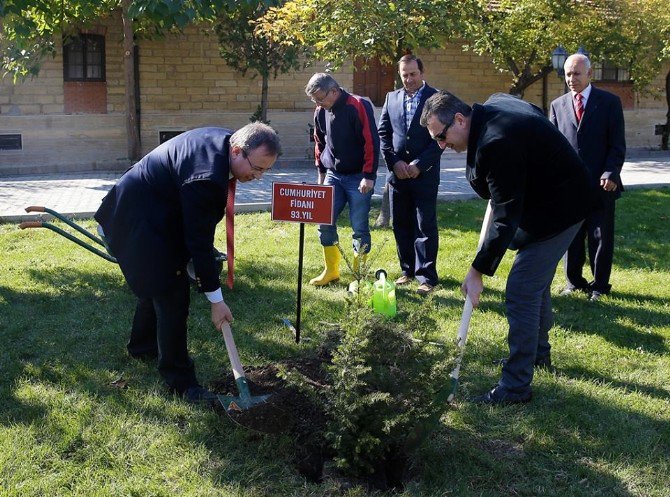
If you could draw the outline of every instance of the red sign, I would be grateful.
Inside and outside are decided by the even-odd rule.
[[[273,184],[272,207],[272,220],[306,223],[325,224],[333,224],[333,214],[334,186],[329,186],[287,183],[275,183]]]

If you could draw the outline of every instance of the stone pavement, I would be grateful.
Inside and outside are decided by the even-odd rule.
[[[69,217],[86,218],[93,215],[107,191],[112,187],[121,174],[110,172],[86,172],[82,173],[62,173],[0,177],[0,222],[14,223],[31,220],[48,218],[42,214],[27,214],[23,208],[34,205],[47,207]],[[311,168],[283,167],[275,168],[259,180],[238,185],[236,197],[236,211],[241,212],[269,210],[273,182],[315,183],[317,173]],[[621,177],[626,188],[670,186],[670,151],[653,151],[631,150],[624,166]],[[475,196],[464,178],[465,155],[447,151],[441,159],[441,181],[438,194],[440,200],[464,200]],[[380,165],[375,197],[379,200],[386,169]]]

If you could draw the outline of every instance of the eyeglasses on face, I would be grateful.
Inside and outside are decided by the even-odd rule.
[[[314,103],[318,105],[322,105],[327,98],[330,93],[331,93],[332,89],[326,91],[323,97],[319,98],[316,98],[313,94],[310,98],[310,100]]]
[[[449,128],[453,125],[454,121],[452,118],[452,121],[446,125],[440,133],[432,137],[434,141],[442,142],[446,141],[446,134]]]
[[[271,170],[272,168],[273,167],[266,168],[262,168],[253,164],[250,160],[248,154],[248,153],[243,151],[243,154],[245,158],[249,164],[251,170],[261,175]]]

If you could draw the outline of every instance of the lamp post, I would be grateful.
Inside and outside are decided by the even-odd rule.
[[[564,76],[564,64],[568,56],[567,52],[563,46],[559,45],[552,53],[551,59],[553,68],[556,70],[558,76],[561,78]]]

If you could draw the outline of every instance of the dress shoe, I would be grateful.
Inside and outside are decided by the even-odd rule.
[[[204,405],[209,407],[213,407],[220,404],[219,403],[217,395],[203,387],[199,385],[197,385],[188,388],[183,394],[183,399],[192,404]]]
[[[521,394],[514,393],[499,385],[496,385],[492,390],[482,395],[472,398],[473,403],[493,405],[501,405],[527,403],[530,402],[532,398],[532,390]]]
[[[428,283],[422,283],[417,289],[417,293],[420,295],[424,296],[429,294],[433,291],[435,287],[432,285]]]
[[[397,286],[404,285],[411,283],[413,281],[413,277],[405,275],[403,275],[394,281]]]

